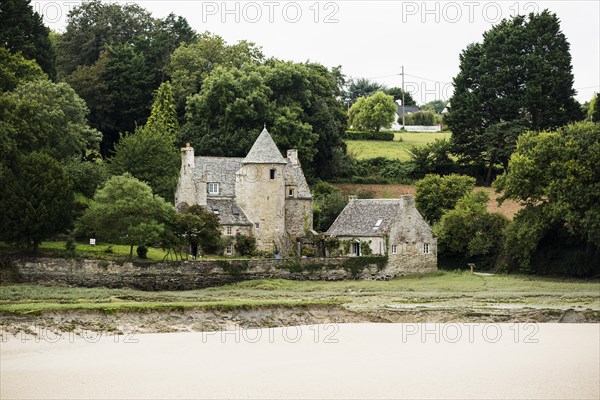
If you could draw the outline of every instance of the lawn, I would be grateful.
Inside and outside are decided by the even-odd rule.
[[[130,250],[130,246],[105,243],[99,243],[96,245],[90,245],[89,243],[79,242],[76,245],[76,256],[82,258],[88,257],[92,258],[111,259],[124,259],[129,258]],[[66,241],[48,241],[41,244],[39,248],[39,256],[64,256],[66,252]],[[162,261],[166,254],[166,252],[160,248],[148,247],[147,260],[158,261]],[[0,242],[0,252],[8,254],[14,254],[22,251],[4,243]],[[136,246],[134,246],[133,257],[139,260],[136,253]]]
[[[421,146],[432,142],[436,139],[450,139],[451,132],[396,132],[394,141],[374,141],[346,140],[348,151],[359,159],[365,159],[378,157],[382,157],[390,159],[399,159],[402,161],[406,161],[410,159],[410,155],[408,151],[414,146]]]
[[[249,281],[218,287],[189,291],[146,292],[129,289],[79,288],[37,285],[0,285],[0,312],[26,313],[45,310],[63,310],[84,309],[112,311],[117,310],[136,310],[166,308],[186,308],[191,307],[225,309],[265,306],[287,306],[333,304],[343,304],[348,307],[379,306],[392,303],[400,304],[427,303],[446,304],[450,307],[466,307],[481,304],[516,303],[524,305],[573,307],[582,306],[600,308],[600,283],[596,281],[548,278],[518,275],[475,275],[465,272],[438,271],[427,275],[401,277],[388,281],[340,281],[336,282],[312,281],[264,280]]]

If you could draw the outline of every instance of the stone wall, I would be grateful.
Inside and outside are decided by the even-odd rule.
[[[287,198],[285,202],[285,219],[287,234],[293,239],[300,237],[306,236],[306,232],[313,228],[312,200],[310,199]]]
[[[77,259],[40,258],[33,260],[14,260],[21,282],[40,283],[58,283],[86,287],[132,288],[143,290],[191,290],[221,285],[245,280],[264,279],[314,280],[329,281],[359,279],[388,279],[393,277],[385,266],[386,259],[382,257],[356,257],[352,258],[324,258],[233,260],[213,260],[165,262],[120,262],[101,260]]]

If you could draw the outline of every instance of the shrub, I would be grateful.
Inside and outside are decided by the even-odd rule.
[[[240,235],[236,237],[236,242],[235,247],[238,253],[243,256],[250,256],[256,254],[256,238],[249,236],[244,235]]]
[[[490,198],[485,191],[467,192],[457,203],[455,208],[444,214],[440,221],[433,229],[438,237],[439,253],[453,256],[488,267],[493,266],[500,251],[498,244],[503,242],[505,229],[509,221],[502,215],[498,213],[490,213],[485,209]]]
[[[345,139],[350,140],[360,140],[383,141],[394,141],[394,132],[380,132],[358,131],[345,131]]]
[[[139,258],[144,259],[146,259],[148,250],[147,247],[146,247],[142,245],[137,247],[136,252]]]
[[[411,114],[405,115],[405,125],[430,126],[436,125],[435,120],[435,116],[433,112],[427,111],[420,111]]]

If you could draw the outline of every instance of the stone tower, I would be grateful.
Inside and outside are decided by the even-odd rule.
[[[284,244],[286,232],[285,209],[285,169],[287,164],[269,133],[265,128],[259,136],[249,152],[242,162],[242,166],[236,174],[235,189],[237,201],[248,217],[254,223],[253,231],[257,241],[257,247],[264,251],[274,251],[276,246],[280,250]]]

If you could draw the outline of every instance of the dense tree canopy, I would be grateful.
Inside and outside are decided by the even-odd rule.
[[[133,44],[136,40],[145,38],[150,36],[154,23],[150,13],[135,4],[102,3],[98,0],[94,0],[89,2],[85,2],[70,10],[66,30],[59,40],[57,63],[60,76],[65,77],[73,73],[78,66],[92,66],[99,58],[101,53],[109,47],[127,44]]]
[[[47,76],[35,61],[27,59],[20,53],[13,54],[6,48],[0,47],[0,93],[14,90],[19,84],[40,79],[47,79]]]
[[[498,178],[495,184],[498,189],[504,192],[503,199],[512,199],[521,202],[525,208],[518,213],[512,228],[509,232],[506,248],[512,267],[531,272],[533,258],[541,242],[557,230],[567,233],[593,252],[597,253],[600,246],[600,124],[586,122],[573,124],[560,128],[556,131],[539,133],[529,132],[518,139],[516,152],[510,158],[508,172]]]
[[[137,127],[144,124],[149,114],[153,93],[166,77],[166,69],[172,52],[183,43],[196,41],[196,34],[184,18],[170,14],[163,19],[154,19],[145,9],[133,4],[113,4],[94,1],[84,3],[70,11],[66,32],[58,39],[59,57],[58,64],[61,77],[70,83],[80,96],[86,100],[91,111],[90,124],[103,133],[102,154],[108,156],[122,133],[131,132]]]
[[[509,152],[499,155],[496,144],[501,141],[510,148],[516,140],[514,125],[510,130],[496,124],[520,121],[529,129],[540,130],[557,127],[582,118],[580,107],[574,98],[572,67],[568,41],[561,30],[558,18],[553,14],[545,11],[539,14],[531,14],[527,17],[519,16],[503,21],[485,33],[482,43],[469,44],[460,56],[460,72],[454,79],[454,94],[451,100],[451,108],[446,120],[453,133],[452,140],[454,151],[463,162],[491,167]],[[486,131],[495,124],[495,143],[490,146]]]
[[[198,37],[194,42],[183,43],[172,53],[167,71],[171,78],[177,109],[183,111],[187,97],[199,93],[202,87],[203,82],[217,66],[241,68],[245,65],[260,62],[264,57],[260,49],[254,43],[243,41],[228,46],[222,37],[205,32]]]
[[[14,53],[20,52],[25,58],[36,61],[50,78],[56,78],[56,70],[55,63],[56,59],[55,52],[49,37],[50,29],[43,24],[42,16],[35,12],[30,4],[30,0],[3,0],[0,4],[0,47],[4,47]]]
[[[4,142],[13,143],[12,147],[23,153],[34,151],[43,152],[59,160],[63,160],[74,155],[81,154],[87,149],[96,149],[101,137],[99,132],[89,127],[86,118],[88,111],[84,101],[65,83],[53,83],[47,80],[38,80],[20,84],[14,91],[5,93],[0,96],[0,118],[12,128],[5,133],[11,136],[0,140]]]
[[[219,67],[205,80],[201,92],[189,98],[187,108],[187,126],[183,127],[180,142],[191,142],[202,153],[212,155],[244,156],[265,124],[281,150],[297,147],[305,172],[309,176],[318,175],[324,177],[333,175],[336,167],[338,149],[345,149],[342,139],[345,125],[344,108],[335,96],[337,85],[335,78],[325,67],[317,64],[300,64],[288,62],[272,61],[264,65],[249,64],[240,69]]]

